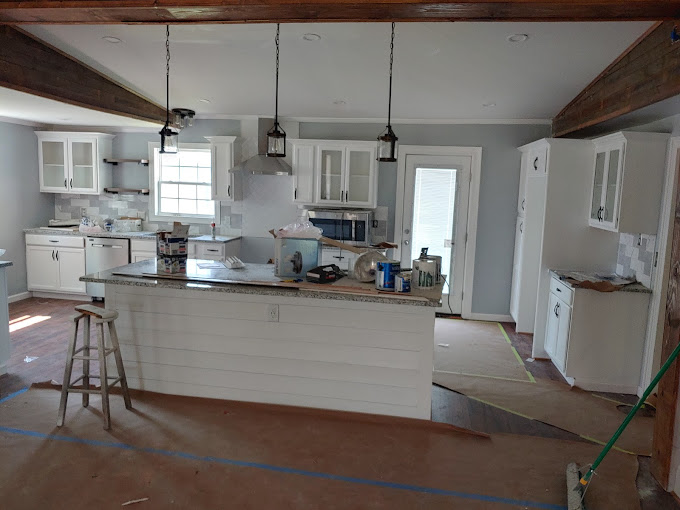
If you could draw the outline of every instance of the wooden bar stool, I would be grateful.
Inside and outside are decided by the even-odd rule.
[[[89,393],[101,393],[102,401],[102,411],[104,419],[104,429],[110,429],[109,388],[120,382],[126,409],[132,408],[114,321],[118,316],[117,311],[109,310],[91,305],[84,304],[74,307],[78,314],[73,317],[74,325],[73,334],[69,341],[65,370],[57,421],[57,426],[61,427],[64,422],[66,406],[69,392],[82,393],[82,405],[86,408],[89,404]],[[106,357],[110,354],[114,355],[119,377],[107,376]],[[83,374],[74,381],[70,382],[72,374],[74,360],[83,360]],[[90,322],[92,318],[97,330],[97,347],[90,347]],[[79,322],[84,318],[83,347],[76,349]],[[100,376],[90,376],[90,361],[98,361],[100,368]],[[108,324],[111,343],[111,348],[106,347],[104,331],[104,324]],[[90,378],[99,378],[102,386],[99,390],[90,388]],[[78,388],[73,387],[82,380],[84,387]],[[90,351],[95,349],[98,351],[96,356],[92,356]]]

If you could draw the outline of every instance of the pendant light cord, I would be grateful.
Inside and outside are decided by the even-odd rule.
[[[279,125],[278,124],[278,99],[279,77],[279,53],[280,31],[280,24],[277,23],[277,28],[275,40],[276,48],[276,80],[275,103],[275,126]]]
[[[169,111],[170,113],[169,104],[169,83],[170,61],[170,55],[169,32],[169,25],[166,25],[166,128],[169,123]]]
[[[394,45],[395,29],[395,22],[392,22],[391,29],[390,57],[389,82],[388,108],[388,128],[392,127],[391,126],[391,109],[392,87],[392,80],[393,58]]]

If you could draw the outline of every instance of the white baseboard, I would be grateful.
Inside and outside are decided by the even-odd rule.
[[[463,316],[464,319],[483,321],[494,322],[515,322],[510,315],[492,314],[476,313],[472,313],[466,316]]]
[[[41,292],[33,291],[33,297],[45,298],[56,299],[73,300],[80,301],[91,301],[91,297],[87,295],[79,294],[52,293],[48,292]]]
[[[27,292],[24,292],[8,296],[8,303],[12,303],[27,299],[32,297],[33,293],[29,291],[25,291]]]
[[[611,384],[598,382],[581,379],[575,379],[575,386],[588,391],[593,391],[615,393],[629,394],[633,395],[637,394],[638,388],[639,387],[631,385]]]

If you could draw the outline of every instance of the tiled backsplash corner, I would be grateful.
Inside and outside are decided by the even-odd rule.
[[[655,255],[656,239],[656,235],[620,233],[616,273],[625,277],[635,277],[637,281],[648,287],[651,287],[651,280]]]
[[[384,206],[379,206],[375,208],[373,218],[377,223],[377,227],[371,226],[371,243],[376,244],[387,241],[387,227],[388,207]]]

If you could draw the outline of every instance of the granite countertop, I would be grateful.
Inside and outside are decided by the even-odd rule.
[[[214,268],[215,261],[189,259],[187,263],[187,275],[189,279],[177,279],[171,275],[145,276],[145,274],[156,275],[156,260],[152,259],[81,277],[79,281],[131,286],[195,290],[230,293],[268,295],[380,303],[405,305],[438,307],[441,303],[442,285],[430,291],[415,290],[408,294],[376,294],[374,283],[362,283],[349,278],[343,278],[334,284],[322,285],[305,282],[297,283],[289,283],[274,276],[274,264],[247,264],[241,269]],[[201,269],[199,264],[208,266]],[[341,287],[332,290],[334,286]]]
[[[573,289],[583,289],[576,284],[578,283],[568,278],[568,274],[575,271],[559,270],[550,270],[551,275],[558,278],[563,283]],[[624,285],[620,288],[615,290],[614,292],[623,292],[646,293],[651,294],[652,290],[638,282],[637,282]],[[593,276],[594,281],[601,281],[602,279],[597,277],[596,273],[585,271],[577,271],[575,272]]]
[[[82,233],[78,229],[58,228],[31,228],[22,230],[26,234],[61,236],[93,237],[106,238],[134,239],[143,238],[155,239],[156,232],[150,231],[114,232]],[[211,243],[224,243],[238,239],[240,239],[240,236],[218,236],[214,239],[209,235],[203,235],[201,236],[189,236],[189,241]]]
[[[9,267],[13,265],[13,262],[9,261],[4,261],[0,260],[0,268]]]

